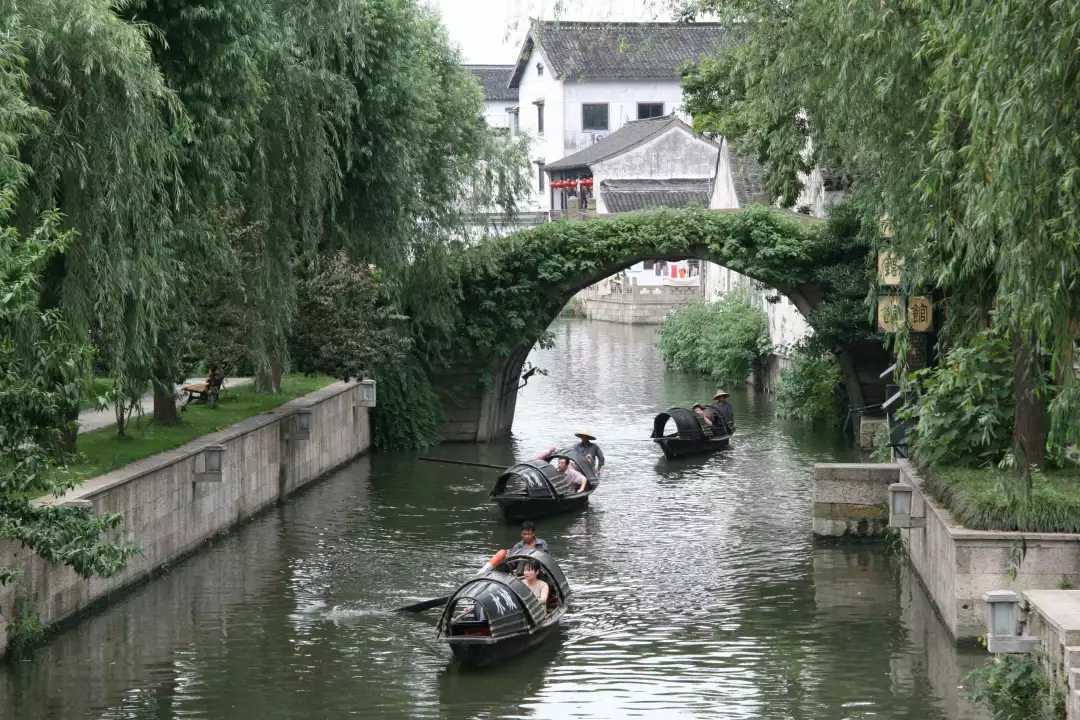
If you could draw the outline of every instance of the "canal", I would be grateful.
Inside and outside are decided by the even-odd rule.
[[[421,462],[412,454],[374,454],[347,466],[54,637],[29,658],[0,668],[0,717],[22,720],[262,720],[361,718],[766,718],[773,719],[980,718],[964,701],[963,674],[984,661],[980,651],[954,649],[920,586],[900,559],[877,547],[837,548],[816,545],[811,538],[812,463],[860,459],[836,433],[777,420],[767,396],[731,388],[740,430],[729,452],[708,458],[666,462],[648,438],[652,417],[662,409],[709,398],[715,387],[701,378],[666,373],[655,344],[656,328],[560,319],[554,327],[556,347],[530,357],[551,375],[534,377],[521,392],[512,438],[496,445],[435,447],[428,455],[503,464],[535,454],[591,426],[610,463],[587,513],[539,522],[576,595],[557,638],[534,652],[486,672],[462,672],[434,640],[436,612],[419,617],[390,613],[391,608],[444,593],[519,535],[485,502],[493,471]]]

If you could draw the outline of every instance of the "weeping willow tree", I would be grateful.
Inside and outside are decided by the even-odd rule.
[[[905,293],[944,292],[945,314],[941,348],[967,342],[989,323],[1012,335],[1015,395],[1013,459],[1030,486],[1030,467],[1043,467],[1048,436],[1059,447],[1080,442],[1080,383],[1073,367],[1080,324],[1080,183],[1080,136],[1075,131],[1080,100],[1080,4],[1059,2],[937,3],[926,0],[847,4],[821,0],[775,3],[768,0],[706,0],[684,8],[690,16],[704,10],[732,19],[741,40],[688,71],[683,88],[697,128],[721,132],[755,153],[767,164],[770,187],[789,198],[801,188],[801,175],[812,162],[843,167],[851,178],[851,192],[869,219],[886,216],[894,235],[886,244],[905,258]],[[899,336],[897,356],[906,359],[906,337]]]

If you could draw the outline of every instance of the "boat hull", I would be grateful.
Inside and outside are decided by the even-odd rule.
[[[580,510],[587,506],[591,490],[577,495],[549,498],[526,497],[509,495],[505,496],[497,496],[493,499],[501,508],[507,521],[519,521],[530,520]]]
[[[665,456],[671,459],[715,452],[727,449],[730,444],[730,436],[715,438],[701,438],[687,439],[675,437],[668,437],[654,438],[655,442],[660,446]]]
[[[465,667],[484,667],[504,661],[532,649],[549,638],[558,627],[559,619],[555,619],[537,628],[531,633],[525,633],[495,641],[479,641],[473,638],[462,638],[454,637],[447,640],[457,661]]]

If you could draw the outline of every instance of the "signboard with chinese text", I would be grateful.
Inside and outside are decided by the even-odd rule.
[[[903,321],[903,305],[899,296],[883,296],[878,299],[877,314],[878,327],[879,331],[888,332],[895,332]]]
[[[917,370],[927,367],[927,357],[928,335],[921,333],[911,333],[908,338],[909,346],[907,357],[909,370]]]
[[[895,253],[891,251],[879,251],[878,258],[878,277],[881,284],[887,286],[896,286],[900,284],[901,280],[901,273],[903,266],[903,260]]]
[[[922,333],[931,331],[933,323],[933,309],[931,299],[928,297],[921,296],[912,298],[908,306],[908,327],[913,332]]]

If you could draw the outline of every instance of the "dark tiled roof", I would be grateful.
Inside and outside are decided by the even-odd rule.
[[[712,185],[708,179],[701,180],[638,180],[604,181],[600,188],[600,194],[609,213],[620,213],[660,207],[679,208],[695,203],[705,207],[709,206]]]
[[[733,35],[729,26],[719,23],[620,23],[551,21],[534,23],[527,37],[510,81],[511,88],[517,86],[531,52],[538,43],[550,65],[550,73],[561,79],[678,79],[678,69],[689,61],[697,61],[702,55],[713,56],[717,47],[731,44]]]
[[[546,169],[550,171],[562,171],[586,168],[599,161],[622,153],[654,137],[658,136],[674,126],[680,126],[692,132],[691,128],[676,117],[673,115],[628,122],[617,130],[582,150],[547,165]]]
[[[739,153],[731,149],[728,145],[732,177],[735,193],[741,207],[754,203],[765,204],[772,204],[764,184],[764,169],[752,155],[747,153]]]
[[[466,65],[465,67],[472,73],[483,90],[485,101],[515,101],[519,98],[517,90],[508,87],[510,77],[514,67],[510,65]]]

